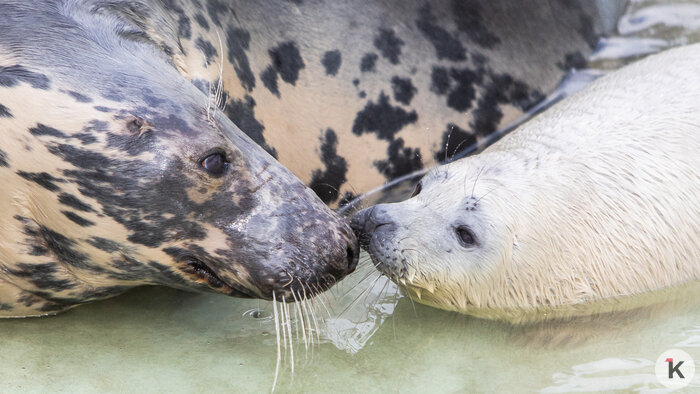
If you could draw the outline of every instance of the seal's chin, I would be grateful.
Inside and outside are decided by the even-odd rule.
[[[240,286],[232,285],[225,282],[212,268],[202,261],[192,256],[185,256],[182,260],[181,271],[186,274],[194,281],[210,288],[214,290],[231,296],[245,298],[258,298],[258,295]]]

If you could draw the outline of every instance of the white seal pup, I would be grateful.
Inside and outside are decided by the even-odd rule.
[[[420,181],[411,199],[398,203],[377,205],[359,212],[353,219],[353,227],[378,269],[408,290],[412,298],[435,307],[488,317],[520,312],[573,306],[661,289],[700,278],[700,45],[692,45],[655,55],[606,76],[515,130],[480,154],[432,170]]]

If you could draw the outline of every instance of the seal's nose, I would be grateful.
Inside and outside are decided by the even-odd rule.
[[[393,222],[386,210],[383,203],[360,211],[354,215],[351,221],[351,226],[362,248],[367,248],[374,233],[379,227],[392,224]]]
[[[352,241],[348,241],[348,245],[346,249],[347,265],[347,270],[346,275],[354,271],[358,263],[359,259],[359,248],[360,250],[359,242],[355,236]]]

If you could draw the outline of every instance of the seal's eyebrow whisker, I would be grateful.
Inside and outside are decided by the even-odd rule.
[[[476,185],[481,174],[485,168],[485,164],[479,171],[474,181],[473,188],[472,186],[471,198],[472,196],[473,198]]]

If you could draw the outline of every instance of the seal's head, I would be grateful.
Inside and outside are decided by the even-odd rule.
[[[125,30],[140,26],[126,23],[113,9],[94,8],[90,3],[71,3],[60,9],[47,5],[28,11],[20,2],[1,8],[8,18],[0,23],[7,33],[0,38],[0,48],[13,48],[27,41],[34,45],[25,51],[17,51],[11,61],[0,56],[0,129],[5,135],[0,153],[0,179],[5,184],[0,192],[0,226],[7,235],[0,247],[0,295],[5,315],[16,316],[53,312],[88,301],[112,296],[139,284],[160,284],[179,288],[216,291],[235,296],[292,301],[322,292],[355,268],[358,256],[357,240],[346,221],[326,207],[314,193],[231,122],[205,93],[186,80],[173,64],[171,53],[140,35]],[[30,28],[39,23],[43,29]]]
[[[490,176],[498,170],[485,167],[464,165],[446,165],[430,172],[418,183],[411,198],[403,202],[377,205],[360,211],[353,217],[352,226],[359,238],[361,246],[368,251],[377,269],[410,292],[414,298],[427,304],[450,310],[464,310],[473,305],[484,306],[489,294],[488,287],[497,282],[510,263],[514,239],[507,215],[510,209],[503,202],[512,200],[501,198],[507,192],[499,181]]]

